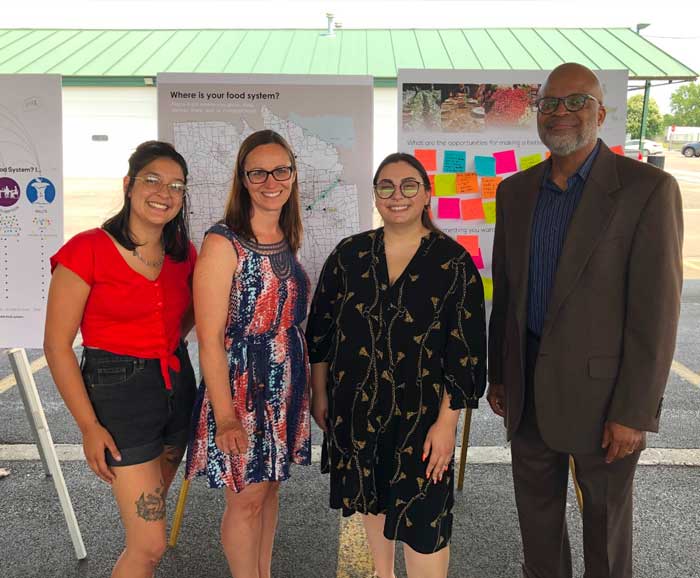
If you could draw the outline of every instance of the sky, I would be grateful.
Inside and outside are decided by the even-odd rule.
[[[691,10],[693,2],[672,0],[501,0],[339,0],[318,1],[298,0],[86,0],[35,0],[31,2],[5,0],[0,28],[319,28],[326,27],[326,13],[331,12],[344,28],[467,28],[490,27],[628,27],[634,29],[639,22],[649,24],[641,34],[693,70],[700,72],[700,28],[697,17]],[[656,99],[663,114],[670,111],[669,98],[678,85],[654,87],[650,96]]]

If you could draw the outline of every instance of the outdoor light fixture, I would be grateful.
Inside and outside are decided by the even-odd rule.
[[[636,33],[639,34],[641,30],[642,30],[650,26],[652,24],[648,23],[637,23],[636,26]]]

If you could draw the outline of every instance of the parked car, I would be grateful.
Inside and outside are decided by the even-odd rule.
[[[630,153],[641,150],[642,154],[645,156],[656,155],[660,155],[664,153],[663,145],[652,140],[644,139],[642,142],[642,147],[639,146],[639,139],[627,140],[624,148],[626,153],[630,152]]]
[[[682,149],[682,154],[686,157],[700,157],[700,142],[691,142],[685,144]]]

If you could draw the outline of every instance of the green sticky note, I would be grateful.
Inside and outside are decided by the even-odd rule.
[[[484,218],[487,224],[494,224],[496,221],[496,202],[483,202],[483,206]]]
[[[490,278],[482,277],[482,281],[484,288],[484,296],[486,300],[491,301],[493,298],[493,280]]]
[[[536,153],[534,154],[520,157],[519,162],[520,166],[520,170],[525,170],[540,163],[542,161],[542,157],[540,153]]]
[[[443,174],[435,174],[435,196],[441,196],[456,195],[456,174],[452,173],[447,173]]]

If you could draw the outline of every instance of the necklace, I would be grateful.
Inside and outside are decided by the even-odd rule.
[[[149,267],[157,268],[163,265],[165,254],[165,250],[163,249],[160,259],[155,261],[151,261],[146,259],[138,252],[138,248],[136,246],[132,252],[135,257],[144,264]]]

